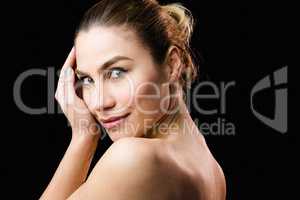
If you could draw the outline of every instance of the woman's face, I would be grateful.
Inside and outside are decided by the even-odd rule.
[[[149,51],[142,44],[134,32],[120,27],[104,27],[100,26],[91,28],[87,31],[81,31],[76,38],[76,56],[77,68],[76,73],[82,84],[82,95],[90,111],[94,116],[106,130],[112,140],[115,141],[123,137],[143,137],[147,130],[166,113],[167,108],[169,105],[169,87],[167,83],[169,71],[167,67],[161,67],[155,64]],[[114,122],[108,123],[104,123],[109,117],[127,116],[121,119],[114,127]]]

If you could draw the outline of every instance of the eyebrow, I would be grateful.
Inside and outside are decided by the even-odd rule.
[[[102,71],[103,71],[108,68],[108,67],[121,60],[134,60],[128,57],[122,56],[116,56],[106,62],[97,70]],[[81,71],[77,69],[75,69],[75,73],[79,75],[88,75],[88,73]]]

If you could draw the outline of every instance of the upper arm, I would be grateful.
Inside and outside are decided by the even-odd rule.
[[[155,158],[154,154],[146,148],[145,148],[131,140],[122,139],[122,141],[115,142],[109,150],[96,165],[85,183],[67,199],[78,199],[93,200],[99,199],[122,200],[159,199],[163,197],[163,193],[166,192],[166,188],[167,184],[163,184],[164,179]]]

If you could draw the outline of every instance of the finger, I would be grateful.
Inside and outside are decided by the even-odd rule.
[[[69,66],[68,68],[67,66],[66,73],[66,77],[64,86],[66,94],[66,100],[68,104],[74,104],[74,101],[76,96],[74,84],[75,82],[75,77],[74,70]]]
[[[64,75],[62,81],[61,79],[63,90],[63,104],[65,108],[66,113],[68,116],[72,116],[73,114],[71,113],[72,111],[74,97],[70,89],[69,88],[71,87],[72,83],[72,71],[71,67],[67,66],[64,70]]]
[[[57,87],[58,93],[60,90],[60,93],[64,92],[63,90],[65,79],[68,75],[66,69],[67,69],[69,65],[70,67],[75,64],[75,48],[73,47],[70,52],[60,72],[60,74]]]
[[[75,51],[75,47],[73,46],[68,56],[65,61],[65,63],[64,63],[60,72],[60,76],[59,80],[60,79],[63,77],[61,76],[65,76],[67,66],[68,67],[73,67],[73,65],[75,65],[76,60]]]
[[[73,91],[75,79],[74,76],[74,72],[72,68],[70,67],[66,67],[63,71],[59,81],[57,90],[61,96],[60,97],[61,101],[66,105],[66,104],[70,104],[72,103],[74,99],[75,91]]]
[[[75,56],[75,47],[73,46],[64,64],[62,68],[64,68],[68,66],[72,67],[75,63],[75,59],[76,61]]]

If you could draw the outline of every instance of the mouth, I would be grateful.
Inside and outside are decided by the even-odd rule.
[[[124,121],[130,114],[131,113],[127,113],[127,114],[121,116],[113,117],[107,118],[109,119],[101,120],[101,121],[104,128],[109,129],[114,127],[118,125]]]

